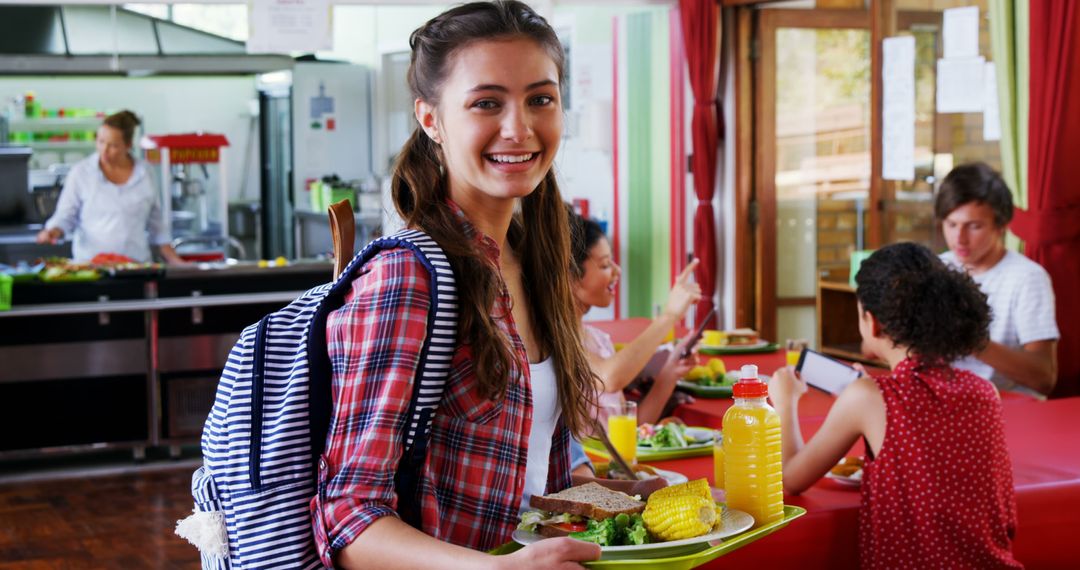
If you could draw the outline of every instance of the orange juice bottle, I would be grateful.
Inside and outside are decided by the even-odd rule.
[[[780,418],[774,409],[766,403],[767,385],[759,379],[756,366],[746,365],[741,369],[740,380],[732,387],[735,403],[725,414],[723,422],[723,438],[726,499],[729,508],[746,512],[753,516],[757,527],[783,518],[783,506],[781,427]]]

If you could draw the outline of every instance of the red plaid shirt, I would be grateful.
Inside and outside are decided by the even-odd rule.
[[[379,517],[397,514],[394,475],[403,451],[403,429],[427,324],[431,279],[426,269],[405,249],[382,252],[362,268],[343,307],[327,318],[327,344],[333,368],[334,413],[320,469],[319,494],[312,502],[314,532],[323,563],[331,567],[334,554],[352,541]],[[511,299],[504,285],[495,309],[499,326],[511,339],[519,361],[505,398],[497,402],[480,397],[468,346],[457,346],[443,399],[433,421],[428,454],[420,480],[422,531],[437,539],[476,549],[490,549],[508,541],[518,521],[518,511],[524,490],[528,441],[532,416],[530,381],[527,356],[511,316]],[[549,492],[569,487],[569,431],[560,423],[554,434],[548,480]],[[498,246],[489,238],[475,231],[457,208],[468,235],[479,242],[493,264],[498,262]]]

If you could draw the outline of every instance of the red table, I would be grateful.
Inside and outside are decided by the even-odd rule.
[[[1005,393],[1003,401],[1007,443],[1011,456],[1018,509],[1019,526],[1014,547],[1015,556],[1029,568],[1080,568],[1080,545],[1076,542],[1080,527],[1080,398],[1042,401]],[[709,568],[753,567],[856,568],[859,492],[824,478],[800,496],[785,496],[785,502],[807,508],[807,514],[776,534],[718,559],[704,567]],[[681,407],[675,412],[690,424],[721,428],[722,414],[731,404],[730,399],[698,399],[695,403]],[[805,437],[809,438],[819,427],[832,402],[832,396],[812,389],[800,403],[800,424]],[[693,479],[705,477],[712,481],[712,457],[697,458],[651,462],[660,468],[682,473]],[[721,356],[730,371],[746,363],[757,364],[764,375],[785,364],[783,351],[775,353]],[[609,332],[615,342],[627,342],[648,325],[648,319],[625,320],[588,323]]]

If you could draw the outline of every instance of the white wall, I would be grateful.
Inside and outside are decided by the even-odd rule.
[[[179,133],[201,131],[225,134],[231,144],[225,155],[230,199],[259,198],[258,149],[258,132],[250,128],[252,119],[248,103],[257,99],[254,76],[238,76],[149,77],[141,78],[109,77],[27,77],[0,77],[0,101],[32,90],[44,108],[81,107],[107,111],[131,109],[144,120],[138,135]],[[243,168],[245,151],[251,152],[247,171]]]

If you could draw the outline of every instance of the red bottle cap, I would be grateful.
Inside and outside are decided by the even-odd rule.
[[[766,397],[768,394],[768,385],[759,378],[757,365],[744,365],[741,369],[740,376],[740,380],[733,385],[733,396],[736,398],[749,398]]]

